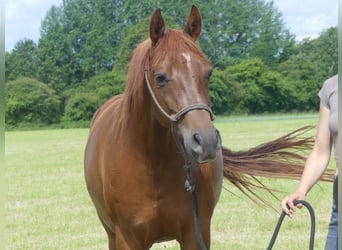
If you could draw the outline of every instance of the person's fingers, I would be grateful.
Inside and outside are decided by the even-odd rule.
[[[303,204],[301,203],[296,204],[298,205],[294,205],[294,201],[299,200],[305,200],[305,196],[304,196],[301,194],[293,193],[284,198],[281,203],[281,206],[285,214],[291,218],[292,218],[293,213],[296,211],[296,208],[300,208],[299,209],[303,207]]]
[[[294,207],[293,203],[290,201],[289,196],[288,196],[284,198],[281,203],[281,206],[285,214],[289,216],[291,218],[295,208]]]
[[[294,201],[298,199],[296,195],[292,194],[284,198],[282,202],[281,201],[281,206],[286,215],[288,215],[291,219],[294,212],[295,212],[297,208],[302,208],[303,205],[300,203],[296,205],[294,205]]]

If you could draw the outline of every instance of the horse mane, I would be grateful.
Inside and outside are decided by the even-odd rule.
[[[125,89],[123,93],[122,107],[122,111],[120,115],[122,122],[128,122],[131,115],[136,114],[140,114],[139,109],[141,104],[144,100],[144,91],[140,90],[144,87],[144,74],[145,66],[147,63],[149,51],[150,51],[151,43],[150,39],[146,39],[146,40],[137,45],[133,53],[132,58],[129,65],[128,70],[126,81]],[[127,123],[122,126],[128,125]]]

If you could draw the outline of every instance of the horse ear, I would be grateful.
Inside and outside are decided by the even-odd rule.
[[[197,40],[201,33],[202,19],[200,13],[198,9],[195,5],[192,5],[191,11],[186,25],[184,29],[184,31],[190,35],[193,39],[195,41]]]
[[[165,26],[163,17],[161,16],[161,12],[159,8],[155,10],[152,16],[150,24],[150,37],[152,41],[152,44],[155,45],[164,34]]]

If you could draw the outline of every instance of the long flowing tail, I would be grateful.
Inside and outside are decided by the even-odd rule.
[[[311,126],[305,126],[274,140],[260,145],[245,151],[234,152],[227,148],[223,147],[222,149],[224,165],[224,177],[254,201],[255,199],[264,201],[261,196],[259,196],[256,190],[259,189],[265,189],[272,193],[257,177],[280,178],[299,179],[302,174],[308,150],[312,149],[314,141],[313,136],[305,136],[304,134],[314,127]],[[333,181],[334,170],[328,168],[321,177],[321,181]]]

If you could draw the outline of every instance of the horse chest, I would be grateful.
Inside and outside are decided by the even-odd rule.
[[[121,216],[125,224],[138,227],[158,224],[159,221],[171,220],[177,220],[181,221],[188,217],[192,218],[192,197],[190,193],[185,190],[184,185],[186,177],[183,167],[181,166],[177,168],[177,164],[166,164],[153,171],[147,167],[137,163],[135,167],[136,171],[130,175],[124,176],[117,176],[113,175],[110,180],[109,187],[110,192],[107,198],[108,202],[113,207],[116,212],[117,216]],[[211,179],[213,175],[211,171],[210,174],[198,171],[198,190],[200,197],[211,197],[216,196],[213,187],[207,184],[212,183]],[[145,169],[142,171],[137,169]],[[211,165],[209,168],[213,169]]]
[[[157,194],[155,193],[151,196],[138,193],[134,194],[130,193],[126,193],[126,197],[123,197],[115,203],[112,201],[110,210],[114,213],[109,213],[113,223],[117,224],[123,234],[128,235],[143,236],[141,237],[151,242],[155,242],[162,238],[175,238],[179,236],[175,233],[177,229],[186,224],[191,223],[192,215],[192,206],[191,196],[185,197],[181,200],[173,195],[165,194]],[[181,191],[187,193],[184,189]]]

